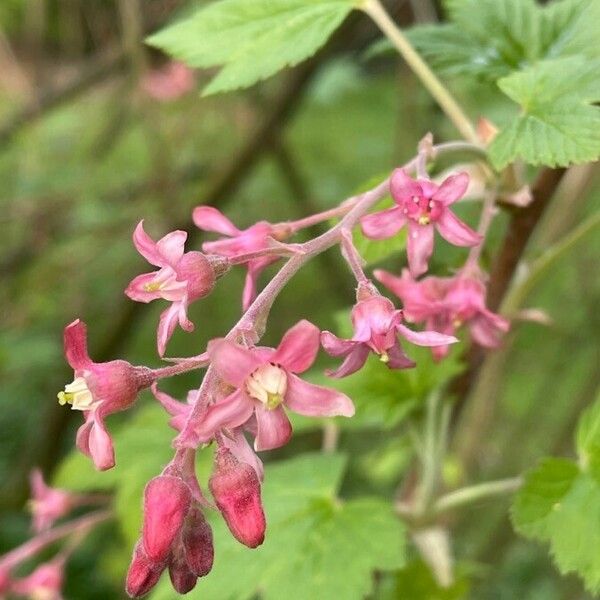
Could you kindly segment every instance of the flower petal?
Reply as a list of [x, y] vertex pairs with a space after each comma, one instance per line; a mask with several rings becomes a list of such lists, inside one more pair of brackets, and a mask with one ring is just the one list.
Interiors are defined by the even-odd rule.
[[302, 320], [286, 332], [271, 359], [272, 362], [280, 364], [291, 372], [297, 373], [301, 373], [307, 370], [314, 362], [319, 351], [320, 339], [320, 331], [315, 325], [306, 320]]
[[138, 224], [133, 234], [133, 243], [138, 252], [151, 264], [155, 266], [162, 267], [167, 265], [166, 261], [157, 248], [157, 244], [148, 236], [143, 227], [143, 220], [138, 223]]
[[248, 268], [242, 295], [242, 307], [245, 312], [248, 308], [256, 297], [257, 279], [260, 273], [254, 266], [253, 268], [252, 261], [248, 264]]
[[472, 319], [469, 324], [472, 337], [476, 343], [484, 347], [491, 348], [497, 348], [500, 344], [502, 334], [509, 330], [510, 325], [509, 321], [487, 310]]
[[364, 364], [370, 351], [369, 347], [365, 344], [360, 343], [356, 345], [354, 349], [349, 354], [337, 370], [326, 370], [327, 375], [334, 378], [340, 378], [345, 377], [359, 370]]
[[432, 195], [432, 200], [441, 202], [446, 205], [450, 205], [462, 197], [466, 193], [469, 183], [469, 175], [465, 172], [461, 172], [447, 177], [442, 183], [436, 192]]
[[241, 232], [235, 225], [216, 208], [209, 206], [198, 206], [193, 211], [192, 217], [195, 225], [201, 230], [219, 233], [229, 236], [236, 236]]
[[93, 421], [89, 432], [88, 445], [90, 455], [96, 468], [102, 471], [110, 469], [115, 466], [115, 459], [113, 446], [111, 438], [100, 415], [96, 415]]
[[241, 390], [237, 390], [225, 398], [208, 407], [199, 426], [198, 431], [200, 441], [209, 441], [220, 428], [234, 429], [246, 423], [254, 411], [254, 402]]
[[210, 359], [213, 365], [226, 382], [237, 387], [243, 386], [246, 378], [259, 366], [264, 362], [251, 349], [245, 348], [231, 341], [221, 338], [210, 341], [207, 348]]
[[420, 225], [416, 222], [410, 221], [408, 225], [409, 227], [409, 233], [407, 243], [407, 253], [410, 272], [413, 277], [418, 277], [427, 271], [429, 259], [433, 251], [434, 243], [434, 229], [433, 225]]
[[416, 363], [409, 358], [405, 353], [400, 344], [396, 342], [396, 344], [389, 349], [388, 352], [389, 361], [387, 363], [388, 368], [395, 369], [404, 369], [416, 367]]
[[179, 319], [179, 312], [180, 308], [178, 303], [172, 303], [171, 306], [161, 313], [157, 332], [157, 345], [159, 356], [163, 356], [166, 350], [166, 346], [169, 340], [172, 336]]
[[85, 323], [79, 319], [77, 319], [65, 327], [64, 332], [64, 349], [67, 361], [72, 368], [76, 371], [86, 367], [92, 362], [87, 351], [87, 329]]
[[158, 385], [155, 381], [151, 386], [151, 390], [154, 396], [170, 415], [174, 416], [183, 415], [187, 416], [191, 411], [191, 407], [189, 404], [178, 401], [168, 394], [158, 389]]
[[364, 235], [372, 239], [383, 239], [391, 237], [397, 233], [406, 223], [406, 219], [399, 207], [396, 206], [391, 208], [364, 216], [360, 221], [361, 228]]
[[255, 412], [258, 426], [257, 435], [255, 439], [254, 446], [256, 451], [271, 450], [285, 445], [291, 437], [292, 433], [292, 426], [282, 407], [280, 406], [272, 410], [268, 410], [264, 405], [257, 403]]
[[187, 233], [181, 230], [177, 230], [167, 234], [156, 243], [156, 248], [162, 258], [163, 257], [166, 263], [173, 267], [174, 267], [184, 254], [184, 245], [187, 238]]
[[390, 192], [395, 202], [402, 204], [416, 196], [420, 198], [423, 194], [423, 190], [417, 181], [413, 180], [403, 169], [396, 169], [392, 174], [390, 180]]
[[234, 456], [240, 461], [250, 465], [255, 471], [260, 481], [263, 480], [264, 474], [263, 463], [250, 446], [241, 428], [239, 428], [234, 431], [233, 436], [223, 435], [221, 439], [222, 444], [229, 449]]
[[335, 357], [346, 356], [358, 345], [358, 341], [342, 339], [327, 331], [323, 331], [320, 337], [322, 346], [328, 354]]
[[[129, 284], [124, 293], [134, 301], [147, 303], [157, 299], [164, 299], [170, 301], [176, 301], [181, 299], [185, 296], [187, 289], [187, 283], [182, 281], [177, 281], [175, 273], [171, 267], [166, 267], [158, 271], [142, 274], [134, 278]], [[153, 286], [160, 286], [160, 288], [154, 291], [148, 291], [148, 288], [152, 289]]]
[[459, 341], [456, 337], [444, 334], [434, 331], [426, 331], [416, 332], [401, 324], [397, 324], [396, 327], [399, 333], [406, 339], [415, 345], [431, 347], [451, 344]]
[[342, 416], [349, 417], [353, 416], [355, 411], [354, 406], [350, 398], [344, 394], [338, 391], [306, 382], [294, 375], [288, 376], [288, 386], [285, 398], [285, 403], [288, 408], [297, 413], [306, 416], [325, 417]]
[[450, 243], [457, 246], [475, 246], [482, 242], [482, 238], [480, 235], [459, 219], [449, 209], [445, 209], [441, 214], [436, 223], [437, 228], [441, 236]]

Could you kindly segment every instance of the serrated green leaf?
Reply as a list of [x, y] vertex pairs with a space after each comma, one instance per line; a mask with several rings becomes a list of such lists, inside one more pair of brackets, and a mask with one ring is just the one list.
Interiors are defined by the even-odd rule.
[[584, 470], [589, 469], [598, 477], [600, 474], [600, 399], [599, 399], [581, 415], [576, 434], [576, 446], [579, 457], [580, 464]]
[[309, 57], [319, 49], [354, 7], [355, 2], [350, 0], [223, 0], [201, 8], [185, 19], [166, 28], [149, 38], [147, 42], [195, 67], [225, 66], [205, 90], [205, 95], [247, 87], [272, 75], [286, 66], [293, 66]]
[[[215, 539], [215, 564], [212, 572], [198, 584], [188, 597], [206, 600], [242, 600], [254, 597], [258, 591], [264, 600], [320, 598], [334, 598], [342, 600], [360, 600], [372, 588], [372, 571], [397, 569], [403, 565], [405, 536], [403, 527], [388, 503], [377, 499], [363, 498], [344, 502], [337, 499], [336, 494], [345, 465], [344, 457], [319, 454], [308, 454], [267, 466], [263, 497], [268, 526], [265, 543], [257, 550], [250, 550], [236, 542], [218, 517], [212, 519]], [[166, 577], [153, 596], [153, 600], [171, 599], [173, 594]]]

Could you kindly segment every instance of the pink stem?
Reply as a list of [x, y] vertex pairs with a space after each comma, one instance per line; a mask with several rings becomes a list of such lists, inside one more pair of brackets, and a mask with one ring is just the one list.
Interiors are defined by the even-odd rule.
[[206, 367], [210, 363], [207, 352], [189, 360], [184, 359], [176, 364], [169, 366], [150, 370], [150, 374], [153, 379], [156, 380], [181, 374], [197, 369]]
[[341, 243], [342, 249], [342, 255], [348, 264], [355, 278], [358, 283], [366, 283], [369, 281], [364, 272], [363, 267], [364, 262], [353, 242], [352, 236], [352, 232], [348, 230], [343, 230]]
[[353, 207], [355, 203], [355, 199], [351, 199], [348, 201], [344, 202], [338, 206], [310, 216], [294, 221], [286, 223], [292, 233], [296, 233], [298, 231], [337, 217], [342, 217], [348, 213]]
[[25, 560], [33, 556], [43, 549], [47, 546], [69, 535], [87, 532], [94, 527], [99, 524], [113, 517], [112, 511], [105, 510], [91, 513], [40, 534], [4, 555], [0, 560], [0, 570], [10, 570]]

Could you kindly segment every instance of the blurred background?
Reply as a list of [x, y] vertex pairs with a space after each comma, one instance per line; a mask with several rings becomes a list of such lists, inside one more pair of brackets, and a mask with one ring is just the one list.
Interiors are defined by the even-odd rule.
[[[190, 223], [193, 206], [208, 203], [220, 208], [241, 228], [263, 218], [273, 222], [297, 218], [334, 205], [413, 155], [419, 139], [430, 130], [439, 142], [455, 137], [440, 111], [406, 68], [392, 55], [368, 55], [379, 34], [367, 19], [353, 14], [322, 51], [305, 63], [248, 91], [204, 99], [198, 94], [211, 73], [187, 71], [143, 44], [144, 37], [160, 28], [191, 3], [180, 0], [0, 0], [0, 483], [0, 554], [27, 538], [29, 519], [24, 509], [30, 468], [37, 464], [50, 476], [72, 448], [80, 415], [58, 406], [55, 395], [71, 377], [62, 355], [62, 328], [77, 316], [88, 322], [91, 356], [98, 361], [124, 356], [133, 363], [156, 366], [155, 329], [161, 304], [139, 305], [126, 299], [122, 291], [132, 277], [148, 268], [131, 244], [131, 232], [141, 217], [153, 238], [179, 227], [190, 232], [188, 248], [197, 248], [204, 237]], [[522, 307], [543, 309], [547, 323], [517, 322], [501, 351], [485, 363], [487, 379], [476, 392], [489, 400], [487, 414], [474, 414], [467, 433], [459, 431], [447, 467], [449, 481], [459, 480], [465, 468], [475, 480], [518, 475], [545, 454], [570, 455], [576, 416], [595, 399], [600, 381], [600, 281], [597, 275], [600, 241], [590, 236], [572, 252], [566, 252], [521, 301]], [[544, 548], [516, 538], [508, 520], [505, 500], [475, 506], [453, 524], [461, 580], [451, 591], [418, 592], [418, 585], [430, 585], [426, 571], [416, 559], [397, 578], [415, 583], [414, 596], [400, 594], [392, 581], [382, 585], [377, 598], [521, 598], [547, 600], [586, 597], [577, 578], [559, 578]], [[336, 312], [353, 304], [353, 285], [337, 252], [330, 252], [306, 268], [278, 300], [266, 341], [276, 341], [284, 330], [304, 316], [324, 328], [335, 328]], [[398, 419], [395, 426], [343, 431], [340, 445], [353, 451], [343, 488], [346, 493], [374, 492], [391, 497], [411, 456]], [[91, 539], [70, 563], [66, 598], [121, 598], [121, 579], [130, 549], [117, 530], [109, 528]], [[600, 185], [597, 164], [570, 170], [529, 247], [530, 256], [539, 255], [600, 206]], [[171, 357], [199, 353], [209, 338], [224, 334], [239, 314], [243, 270], [237, 269], [221, 281], [213, 294], [190, 309], [198, 330], [191, 335], [177, 331], [169, 347]], [[501, 118], [504, 102], [483, 85], [466, 87], [458, 79], [449, 83], [474, 117]], [[441, 18], [440, 6], [425, 0], [388, 3], [401, 25]], [[320, 447], [320, 431], [305, 430], [277, 457]], [[197, 382], [197, 373], [164, 387], [179, 397]], [[451, 254], [433, 268], [443, 275], [460, 264], [461, 256]], [[383, 265], [399, 272], [402, 256], [385, 257]], [[504, 218], [499, 217], [493, 237], [501, 239]], [[143, 408], [154, 401], [145, 393], [138, 405]], [[466, 218], [477, 214], [477, 208], [465, 207]]]

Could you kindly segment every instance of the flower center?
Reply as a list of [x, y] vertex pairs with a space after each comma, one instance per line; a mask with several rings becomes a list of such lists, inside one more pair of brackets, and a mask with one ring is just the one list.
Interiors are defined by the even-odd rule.
[[154, 281], [153, 282], [147, 283], [143, 286], [145, 292], [153, 292], [161, 290], [164, 284]]
[[270, 410], [277, 408], [283, 401], [285, 393], [287, 389], [287, 376], [284, 370], [274, 363], [269, 363], [256, 369], [246, 380], [246, 390], [249, 396], [260, 401]]
[[66, 385], [65, 390], [58, 393], [57, 397], [60, 405], [70, 404], [73, 410], [92, 410], [95, 406], [94, 398], [87, 385], [86, 380], [82, 377], [76, 377], [72, 383]]

